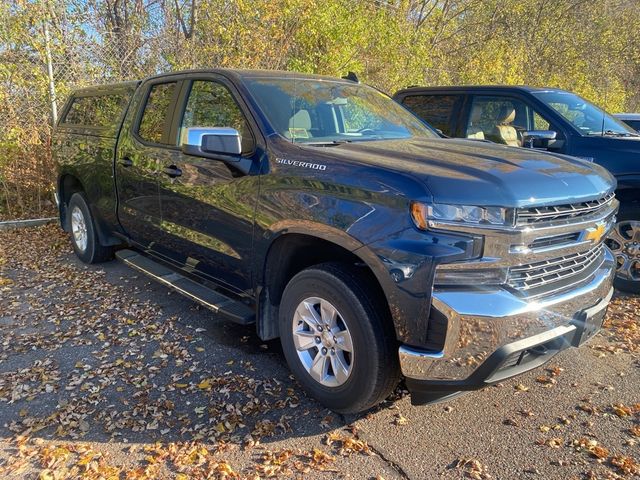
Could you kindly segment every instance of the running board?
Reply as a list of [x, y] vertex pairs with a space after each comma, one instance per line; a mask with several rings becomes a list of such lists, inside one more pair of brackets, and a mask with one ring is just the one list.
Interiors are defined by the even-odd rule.
[[222, 315], [239, 324], [248, 325], [255, 322], [255, 313], [249, 306], [225, 296], [212, 289], [200, 284], [152, 259], [132, 250], [124, 249], [116, 252], [116, 258], [125, 264], [139, 271], [185, 296]]

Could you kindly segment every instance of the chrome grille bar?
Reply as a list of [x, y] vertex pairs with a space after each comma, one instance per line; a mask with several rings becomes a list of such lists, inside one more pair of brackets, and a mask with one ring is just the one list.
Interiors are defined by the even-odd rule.
[[600, 245], [586, 252], [579, 253], [548, 260], [510, 268], [509, 272], [508, 281], [509, 286], [518, 290], [527, 290], [563, 280], [583, 272], [593, 266], [603, 258], [604, 244]]
[[521, 208], [516, 210], [516, 225], [521, 226], [566, 219], [571, 219], [593, 213], [604, 207], [613, 200], [615, 194], [611, 193], [599, 199], [591, 201], [573, 204], [569, 204], [541, 207]]

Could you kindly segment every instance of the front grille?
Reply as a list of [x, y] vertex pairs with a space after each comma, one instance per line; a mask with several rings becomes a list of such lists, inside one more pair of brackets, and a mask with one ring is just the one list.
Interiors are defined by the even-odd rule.
[[516, 225], [523, 226], [549, 222], [559, 220], [574, 219], [588, 215], [606, 207], [614, 199], [614, 194], [612, 193], [606, 196], [596, 200], [578, 203], [541, 207], [521, 208], [516, 210]]
[[549, 247], [553, 247], [568, 244], [575, 243], [580, 236], [581, 232], [575, 232], [571, 233], [547, 237], [542, 237], [535, 240], [527, 246], [532, 250]]
[[557, 258], [509, 268], [508, 285], [515, 289], [523, 291], [540, 292], [541, 288], [546, 292], [553, 289], [563, 281], [575, 276], [582, 274], [587, 275], [600, 266], [604, 257], [604, 244], [600, 245], [588, 251], [564, 256]]

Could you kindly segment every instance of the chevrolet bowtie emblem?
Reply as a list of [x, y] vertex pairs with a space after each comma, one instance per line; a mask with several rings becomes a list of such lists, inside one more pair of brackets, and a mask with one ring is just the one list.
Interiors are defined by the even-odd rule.
[[595, 243], [598, 243], [602, 238], [606, 232], [606, 223], [599, 223], [594, 227], [588, 228], [586, 231], [585, 240], [591, 240]]

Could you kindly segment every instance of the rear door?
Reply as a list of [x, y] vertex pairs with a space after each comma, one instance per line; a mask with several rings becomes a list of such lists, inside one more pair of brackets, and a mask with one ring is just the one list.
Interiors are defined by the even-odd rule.
[[121, 225], [130, 239], [145, 249], [157, 249], [162, 243], [161, 213], [158, 182], [160, 166], [171, 162], [178, 154], [175, 142], [170, 136], [172, 117], [182, 84], [181, 79], [168, 79], [164, 78], [148, 82], [139, 89], [136, 101], [137, 108], [133, 108], [124, 124], [117, 152], [115, 169], [118, 194], [118, 216]]
[[[242, 138], [243, 162], [225, 162], [223, 158], [203, 158], [181, 153], [161, 159], [159, 181], [162, 216], [163, 241], [173, 261], [194, 274], [199, 275], [237, 293], [250, 289], [251, 277], [254, 217], [259, 187], [259, 159], [263, 153], [264, 143], [246, 106], [232, 84], [223, 77], [215, 74], [204, 74], [184, 82], [171, 137], [178, 147], [188, 127], [230, 127], [239, 131]], [[240, 164], [251, 167], [239, 169]]]

